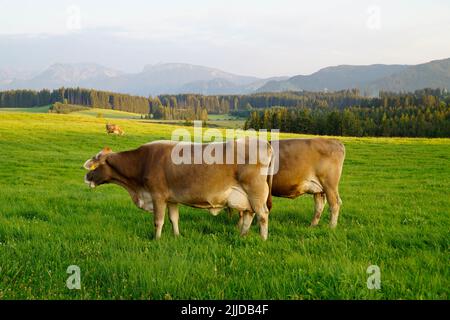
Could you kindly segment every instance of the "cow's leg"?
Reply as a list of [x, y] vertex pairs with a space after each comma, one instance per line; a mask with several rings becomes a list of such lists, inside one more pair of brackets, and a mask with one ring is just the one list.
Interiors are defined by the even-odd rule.
[[267, 240], [268, 236], [268, 232], [269, 214], [269, 210], [266, 204], [266, 203], [261, 204], [263, 205], [259, 204], [254, 205], [255, 210], [257, 218], [259, 223], [260, 229], [260, 235], [263, 240]]
[[229, 207], [227, 207], [227, 214], [229, 219], [231, 219], [233, 215], [233, 209]]
[[326, 197], [329, 204], [330, 210], [330, 216], [331, 214], [329, 226], [334, 229], [337, 225], [339, 214], [340, 206], [342, 203], [337, 190], [336, 189], [332, 189], [330, 190], [326, 190]]
[[162, 228], [164, 224], [164, 221], [165, 213], [167, 205], [165, 201], [154, 201], [154, 217], [155, 235], [155, 239], [159, 239], [161, 236]]
[[179, 212], [178, 205], [176, 204], [170, 203], [169, 205], [168, 203], [169, 214], [169, 218], [171, 222], [173, 230], [173, 232], [175, 236], [179, 236], [179, 228], [178, 224], [179, 218]]
[[243, 214], [241, 232], [241, 236], [243, 236], [247, 235], [253, 220], [255, 214], [253, 212], [249, 211], [244, 211]]
[[[268, 234], [269, 210], [267, 206], [267, 200], [269, 193], [269, 189], [267, 183], [265, 183], [265, 180], [261, 181], [259, 186], [253, 184], [258, 181], [256, 179], [252, 181], [254, 190], [250, 189], [250, 188], [246, 190], [249, 196], [249, 201], [253, 209], [257, 216], [259, 222], [260, 228], [260, 234], [263, 240], [267, 240]], [[265, 199], [264, 202], [260, 200]], [[245, 217], [244, 219], [244, 225], [245, 223]]]
[[263, 240], [267, 240], [268, 236], [268, 224], [269, 216], [269, 212], [268, 210], [264, 212], [260, 212], [258, 215], [258, 217], [260, 228], [260, 235]]
[[314, 196], [315, 207], [315, 211], [313, 219], [311, 223], [311, 225], [312, 227], [317, 226], [320, 220], [322, 212], [323, 212], [326, 201], [325, 194], [323, 193], [315, 193]]
[[239, 211], [239, 217], [240, 217], [238, 222], [238, 226], [237, 224], [239, 230], [241, 230], [243, 225], [244, 219], [244, 213], [243, 211]]
[[[260, 227], [260, 233], [261, 237], [263, 240], [267, 240], [268, 236], [268, 227], [269, 215], [269, 211], [266, 205], [262, 206], [264, 207], [258, 208], [256, 210], [256, 214]], [[247, 233], [253, 219], [253, 217], [255, 213], [251, 212], [251, 218], [249, 219], [248, 217], [250, 213], [249, 211], [245, 211], [244, 214], [243, 222], [243, 226], [241, 230], [241, 235], [243, 235]]]

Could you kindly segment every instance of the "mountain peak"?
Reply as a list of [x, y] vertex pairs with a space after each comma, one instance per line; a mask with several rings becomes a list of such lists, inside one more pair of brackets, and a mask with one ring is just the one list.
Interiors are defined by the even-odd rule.
[[52, 79], [59, 80], [63, 82], [74, 83], [78, 83], [83, 80], [94, 78], [98, 78], [105, 77], [107, 78], [116, 77], [122, 74], [122, 72], [93, 63], [73, 63], [69, 64], [65, 63], [55, 63], [48, 68], [40, 75], [37, 77], [41, 77], [44, 75]]

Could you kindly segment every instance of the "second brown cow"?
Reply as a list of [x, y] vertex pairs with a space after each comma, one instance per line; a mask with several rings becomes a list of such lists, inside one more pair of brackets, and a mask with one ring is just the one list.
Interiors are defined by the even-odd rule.
[[[316, 138], [309, 139], [292, 139], [278, 140], [279, 148], [274, 148], [274, 158], [278, 166], [278, 172], [273, 176], [272, 189], [272, 195], [274, 196], [294, 199], [304, 194], [313, 194], [315, 205], [315, 210], [311, 226], [316, 226], [319, 222], [327, 200], [328, 201], [331, 215], [329, 226], [333, 228], [337, 226], [340, 208], [342, 203], [339, 193], [339, 186], [345, 155], [345, 146], [339, 141], [334, 139]], [[242, 225], [244, 212], [240, 212], [241, 218], [238, 225]]]

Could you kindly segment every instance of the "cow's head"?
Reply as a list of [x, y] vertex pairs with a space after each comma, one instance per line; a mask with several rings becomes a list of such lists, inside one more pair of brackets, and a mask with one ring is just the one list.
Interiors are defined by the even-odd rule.
[[88, 160], [84, 164], [84, 168], [90, 171], [85, 175], [85, 181], [91, 188], [95, 188], [96, 186], [110, 182], [112, 175], [112, 170], [106, 161], [109, 155], [112, 154], [112, 149], [105, 147], [95, 156]]

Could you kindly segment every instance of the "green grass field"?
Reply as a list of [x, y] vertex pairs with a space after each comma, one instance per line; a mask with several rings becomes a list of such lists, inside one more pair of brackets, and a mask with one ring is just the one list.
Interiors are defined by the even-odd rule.
[[208, 126], [220, 128], [224, 128], [241, 129], [245, 126], [244, 125], [246, 119], [226, 114], [227, 115], [217, 114], [212, 114], [208, 115], [208, 120], [207, 122]]
[[[226, 129], [224, 128], [238, 129], [242, 129], [245, 123], [245, 119], [239, 118], [229, 117], [220, 119], [220, 118], [214, 115], [208, 118], [206, 126], [211, 128]], [[177, 125], [186, 126], [186, 120], [164, 120], [158, 119], [150, 120], [146, 119], [141, 122], [160, 124]]]
[[[186, 125], [186, 120], [167, 120], [157, 119], [151, 120], [147, 119], [143, 120], [141, 118], [141, 114], [105, 109], [95, 108], [91, 108], [89, 110], [77, 111], [70, 114], [75, 115], [88, 116], [92, 117], [115, 120], [122, 119], [143, 121], [141, 122], [150, 123], [176, 125]], [[230, 115], [217, 115], [213, 114], [208, 116], [207, 126], [217, 128], [227, 128], [238, 129], [243, 128], [245, 122], [244, 118], [235, 117]], [[50, 106], [26, 108], [0, 108], [0, 114], [4, 112], [11, 113], [9, 112], [44, 113], [48, 113]]]
[[9, 112], [7, 113], [14, 112], [19, 112], [42, 113], [47, 113], [49, 110], [51, 106], [49, 105], [45, 106], [36, 107], [22, 108], [0, 108], [0, 113], [3, 112]]
[[[340, 189], [343, 205], [337, 230], [330, 230], [327, 226], [329, 215], [325, 211], [319, 228], [308, 228], [313, 212], [313, 199], [307, 196], [293, 200], [275, 198], [269, 225], [269, 239], [265, 243], [260, 239], [257, 226], [253, 224], [249, 237], [240, 238], [236, 226], [237, 214], [230, 219], [225, 213], [215, 217], [202, 210], [182, 207], [180, 214], [181, 237], [174, 238], [167, 216], [161, 241], [155, 241], [152, 215], [136, 208], [125, 190], [109, 184], [92, 190], [85, 185], [82, 164], [106, 145], [117, 151], [130, 149], [155, 139], [168, 139], [176, 126], [125, 120], [116, 120], [127, 133], [122, 137], [105, 134], [104, 126], [107, 120], [84, 115], [33, 114], [1, 112], [0, 121], [0, 299], [312, 299], [448, 299], [450, 284], [449, 263], [450, 191], [450, 139], [409, 139], [343, 138], [347, 153]], [[69, 290], [66, 286], [68, 265], [78, 265], [81, 269], [81, 290]], [[366, 269], [371, 265], [378, 265], [381, 270], [381, 290], [368, 290]]]
[[72, 114], [77, 115], [83, 115], [103, 118], [108, 119], [140, 119], [141, 115], [139, 114], [121, 111], [112, 110], [108, 109], [90, 108], [90, 110], [86, 110], [72, 113]]

